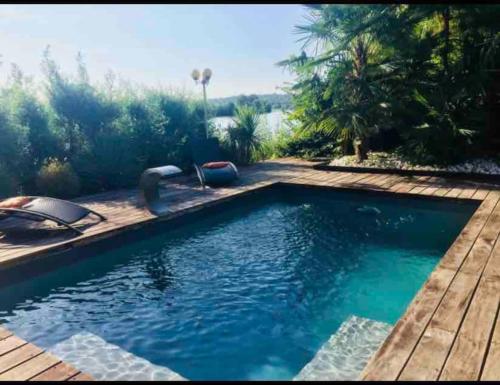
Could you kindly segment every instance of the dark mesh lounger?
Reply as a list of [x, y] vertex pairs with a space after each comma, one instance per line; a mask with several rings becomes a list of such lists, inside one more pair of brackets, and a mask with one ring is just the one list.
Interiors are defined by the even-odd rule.
[[28, 197], [33, 200], [19, 208], [0, 208], [0, 219], [5, 219], [13, 216], [24, 219], [36, 221], [50, 220], [79, 234], [84, 233], [80, 230], [71, 225], [89, 215], [93, 214], [97, 216], [102, 220], [106, 220], [106, 217], [92, 210], [69, 201], [46, 197]]

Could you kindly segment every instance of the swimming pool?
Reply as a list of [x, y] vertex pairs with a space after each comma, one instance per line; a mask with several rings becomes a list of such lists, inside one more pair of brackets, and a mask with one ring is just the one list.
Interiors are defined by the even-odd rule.
[[81, 332], [89, 332], [157, 365], [168, 367], [189, 379], [291, 379], [311, 360], [324, 342], [352, 315], [392, 324], [396, 322], [431, 271], [478, 206], [470, 202], [393, 197], [364, 192], [327, 191], [286, 186], [276, 186], [169, 222], [155, 224], [59, 255], [56, 259], [67, 263], [31, 278], [5, 284], [0, 290], [0, 322], [20, 336], [47, 349]]

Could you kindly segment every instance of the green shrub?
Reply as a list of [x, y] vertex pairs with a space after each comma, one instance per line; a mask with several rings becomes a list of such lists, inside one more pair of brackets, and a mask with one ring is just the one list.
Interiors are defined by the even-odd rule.
[[18, 181], [13, 176], [9, 174], [4, 166], [0, 165], [0, 198], [5, 198], [10, 196], [17, 195], [19, 187]]
[[39, 193], [43, 195], [61, 198], [70, 198], [78, 195], [80, 188], [80, 181], [78, 176], [68, 162], [62, 162], [54, 158], [48, 158], [44, 163], [37, 175], [36, 184]]
[[336, 142], [333, 137], [319, 130], [312, 131], [295, 131], [286, 143], [286, 147], [282, 149], [282, 154], [288, 156], [295, 156], [304, 158], [327, 157], [331, 157], [339, 154], [340, 144]]
[[253, 107], [242, 105], [237, 107], [235, 111], [236, 113], [233, 124], [228, 127], [226, 131], [225, 145], [232, 155], [235, 162], [239, 164], [248, 164], [256, 160], [256, 158], [261, 147], [261, 139], [257, 132], [260, 120], [260, 116], [256, 109]]
[[144, 159], [140, 158], [138, 149], [126, 134], [119, 131], [112, 131], [110, 132], [97, 133], [94, 144], [87, 147], [75, 157], [74, 164], [75, 169], [81, 177], [84, 192], [88, 193], [132, 186], [137, 185], [140, 174], [144, 168]]
[[5, 99], [0, 101], [0, 162], [11, 175], [15, 175], [17, 180], [21, 183], [26, 181], [31, 170], [29, 153], [28, 149], [29, 145], [27, 137], [27, 132], [25, 128], [15, 124], [10, 113], [6, 111], [7, 107], [4, 103]]

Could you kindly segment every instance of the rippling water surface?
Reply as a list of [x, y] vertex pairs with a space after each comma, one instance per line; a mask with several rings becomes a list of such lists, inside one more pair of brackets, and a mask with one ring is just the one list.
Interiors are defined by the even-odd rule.
[[[90, 257], [29, 280], [0, 288], [0, 322], [22, 337], [47, 348], [81, 331], [90, 332], [156, 364], [166, 366], [189, 379], [291, 379], [314, 355], [319, 348], [350, 314], [391, 323], [397, 320], [472, 213], [476, 206], [454, 203], [373, 197], [365, 194], [292, 189], [267, 192], [241, 198], [207, 215], [198, 214], [181, 226], [164, 225], [160, 228], [134, 231], [134, 236], [121, 236], [106, 240], [107, 247], [93, 246], [84, 250]], [[362, 206], [375, 206], [381, 213], [367, 212], [357, 211]]]

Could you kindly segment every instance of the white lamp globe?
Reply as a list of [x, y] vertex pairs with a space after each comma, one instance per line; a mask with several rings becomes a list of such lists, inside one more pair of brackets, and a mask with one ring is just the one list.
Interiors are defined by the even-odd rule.
[[191, 74], [191, 76], [196, 83], [199, 80], [200, 76], [200, 71], [196, 69], [194, 69]]
[[212, 71], [208, 68], [207, 68], [203, 71], [202, 78], [202, 82], [205, 84], [207, 84], [209, 81], [212, 75]]

